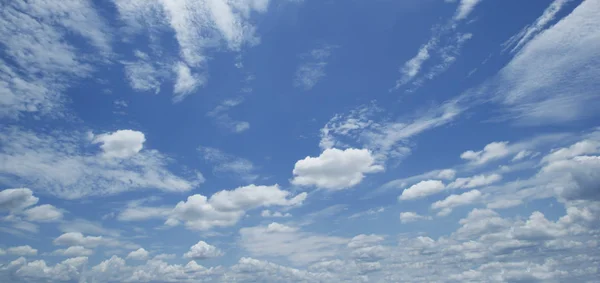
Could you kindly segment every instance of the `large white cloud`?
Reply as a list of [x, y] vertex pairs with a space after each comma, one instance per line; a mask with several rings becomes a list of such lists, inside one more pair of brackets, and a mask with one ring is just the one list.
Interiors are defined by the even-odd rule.
[[46, 203], [45, 205], [40, 205], [26, 210], [24, 213], [29, 221], [50, 222], [59, 220], [63, 218], [63, 212], [55, 207]]
[[127, 259], [140, 260], [145, 260], [149, 258], [149, 252], [147, 251], [143, 248], [140, 248], [136, 250], [131, 252], [127, 255]]
[[10, 254], [20, 256], [30, 256], [37, 255], [38, 251], [39, 250], [35, 249], [28, 245], [23, 245], [25, 246], [21, 246], [11, 247], [6, 250], [8, 254]]
[[381, 165], [375, 164], [375, 160], [370, 151], [365, 149], [347, 149], [343, 150], [332, 148], [325, 149], [321, 155], [317, 157], [307, 157], [296, 162], [293, 171], [294, 177], [291, 182], [296, 185], [305, 186], [314, 186], [325, 189], [334, 190], [339, 190], [349, 188], [358, 184], [362, 181], [366, 174], [378, 172], [384, 169]]
[[442, 209], [437, 215], [446, 215], [450, 213], [454, 207], [456, 207], [471, 204], [477, 201], [481, 198], [482, 194], [479, 190], [472, 190], [459, 195], [451, 195], [444, 199], [436, 202], [430, 206], [434, 209]]

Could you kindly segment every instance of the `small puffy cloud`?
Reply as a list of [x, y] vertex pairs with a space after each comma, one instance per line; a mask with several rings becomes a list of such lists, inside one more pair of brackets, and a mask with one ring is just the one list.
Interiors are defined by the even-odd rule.
[[54, 251], [53, 253], [54, 255], [58, 255], [70, 257], [86, 256], [90, 256], [93, 254], [93, 250], [85, 248], [86, 247], [80, 246], [72, 246], [66, 249], [59, 249]]
[[28, 245], [24, 245], [24, 246], [11, 247], [6, 250], [7, 253], [12, 255], [23, 256], [30, 256], [37, 255], [38, 250], [33, 248], [32, 247]]
[[217, 257], [221, 256], [224, 254], [221, 250], [216, 247], [209, 244], [203, 241], [199, 241], [199, 242], [191, 247], [189, 251], [184, 254], [184, 258], [195, 259], [205, 259]]
[[401, 212], [400, 215], [400, 219], [401, 223], [408, 223], [417, 221], [422, 220], [429, 220], [433, 219], [429, 216], [426, 216], [420, 215], [414, 212]]
[[277, 211], [273, 212], [269, 210], [264, 210], [261, 212], [261, 216], [267, 218], [276, 218], [289, 217], [293, 216], [289, 213], [284, 213]]
[[275, 233], [283, 233], [294, 232], [298, 230], [296, 228], [281, 224], [276, 222], [273, 222], [267, 226], [266, 232]]
[[432, 204], [430, 208], [437, 209], [442, 209], [438, 214], [441, 216], [449, 214], [455, 206], [456, 207], [466, 205], [473, 203], [481, 198], [481, 192], [477, 190], [473, 190], [459, 195], [449, 195], [446, 199], [438, 201]]
[[63, 218], [63, 212], [55, 207], [46, 203], [45, 205], [41, 205], [28, 209], [24, 213], [29, 221], [48, 222], [55, 221], [59, 220]]
[[18, 188], [14, 189], [6, 189], [0, 192], [0, 211], [9, 211], [20, 210], [31, 206], [36, 204], [39, 200], [37, 197], [33, 196], [33, 192], [29, 189], [25, 188]]
[[138, 250], [133, 251], [128, 254], [126, 258], [128, 259], [139, 260], [145, 260], [149, 258], [149, 252], [147, 251], [143, 248], [139, 248]]
[[404, 190], [398, 200], [409, 200], [414, 199], [421, 198], [441, 192], [445, 189], [445, 185], [441, 181], [437, 180], [429, 180], [425, 181], [422, 181]]
[[100, 146], [103, 151], [103, 156], [109, 158], [127, 158], [136, 154], [142, 150], [144, 142], [146, 141], [144, 133], [132, 130], [119, 130], [111, 133], [101, 134], [94, 137], [92, 141], [95, 144], [100, 143]]
[[496, 182], [500, 181], [502, 178], [502, 176], [498, 174], [492, 174], [488, 175], [478, 175], [470, 177], [464, 178], [458, 178], [453, 182], [448, 185], [448, 189], [468, 189], [483, 186], [489, 185]]
[[316, 157], [307, 157], [296, 162], [293, 171], [294, 177], [291, 182], [296, 185], [305, 186], [314, 186], [325, 189], [334, 190], [339, 190], [352, 187], [360, 183], [366, 174], [378, 172], [384, 170], [383, 166], [375, 164], [375, 160], [370, 151], [366, 149], [355, 149], [351, 148], [343, 150], [332, 148], [324, 150], [320, 156]]
[[470, 150], [465, 152], [461, 154], [461, 158], [469, 161], [475, 165], [482, 165], [494, 160], [502, 158], [510, 154], [510, 150], [507, 148], [508, 142], [492, 142], [484, 147], [484, 149], [480, 151], [476, 151]]

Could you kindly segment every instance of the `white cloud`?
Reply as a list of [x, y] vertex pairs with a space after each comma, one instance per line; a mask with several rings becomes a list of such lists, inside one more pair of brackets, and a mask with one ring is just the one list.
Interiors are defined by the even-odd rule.
[[454, 17], [455, 20], [465, 20], [474, 9], [481, 1], [482, 0], [460, 0], [459, 6]]
[[407, 121], [389, 121], [376, 114], [382, 110], [372, 105], [360, 107], [352, 111], [347, 115], [335, 115], [321, 130], [321, 140], [319, 145], [323, 149], [361, 147], [371, 150], [376, 159], [382, 162], [390, 158], [400, 158], [410, 154], [410, 139], [428, 130], [448, 124], [460, 115], [464, 109], [459, 104], [460, 99], [446, 102], [438, 107], [433, 107], [414, 118]]
[[224, 253], [216, 247], [209, 244], [203, 241], [199, 241], [199, 242], [191, 247], [189, 251], [184, 254], [184, 257], [197, 260], [198, 259], [205, 259], [222, 256]]
[[502, 175], [493, 173], [495, 174], [483, 175], [478, 175], [470, 177], [464, 178], [458, 178], [453, 182], [448, 185], [448, 189], [468, 189], [483, 186], [489, 185], [502, 180]]
[[416, 76], [417, 76], [421, 69], [423, 63], [430, 58], [429, 50], [435, 47], [437, 43], [436, 40], [432, 39], [426, 44], [421, 47], [418, 52], [416, 56], [409, 60], [405, 63], [401, 70], [402, 77], [397, 83], [396, 88], [407, 83], [412, 80]]
[[139, 248], [138, 250], [132, 251], [128, 254], [126, 258], [128, 259], [139, 260], [147, 260], [149, 257], [149, 252], [147, 251], [143, 248]]
[[436, 209], [442, 209], [438, 214], [443, 216], [449, 214], [453, 208], [460, 206], [471, 204], [479, 200], [482, 195], [480, 191], [476, 190], [472, 190], [459, 195], [451, 195], [444, 199], [436, 202], [431, 205], [431, 208]]
[[543, 167], [540, 171], [539, 176], [555, 182], [554, 189], [560, 197], [570, 200], [600, 200], [600, 192], [597, 187], [600, 181], [600, 156], [578, 156], [571, 159], [565, 160], [554, 161]]
[[386, 210], [384, 207], [380, 207], [378, 208], [374, 208], [364, 211], [353, 214], [347, 218], [352, 219], [353, 219], [366, 216], [375, 215], [379, 214], [385, 211]]
[[37, 255], [38, 251], [39, 250], [35, 249], [28, 245], [23, 246], [11, 247], [6, 250], [8, 254], [20, 256], [30, 256]]
[[266, 232], [271, 233], [283, 233], [294, 232], [298, 230], [297, 228], [284, 225], [276, 222], [273, 222], [268, 225], [267, 226]]
[[490, 161], [496, 160], [507, 156], [510, 152], [507, 148], [508, 142], [492, 142], [484, 147], [482, 151], [474, 151], [470, 150], [462, 153], [460, 156], [463, 159], [468, 160], [477, 165], [482, 165]]
[[268, 186], [264, 186], [248, 185], [250, 186], [240, 187], [230, 191], [220, 191], [214, 194], [209, 198], [199, 194], [189, 196], [186, 201], [179, 202], [172, 211], [166, 224], [171, 226], [176, 225], [182, 220], [189, 229], [206, 230], [215, 227], [224, 227], [231, 226], [237, 223], [245, 213], [249, 210], [261, 207], [278, 206], [294, 206], [301, 205], [306, 198], [307, 194], [302, 193], [290, 198], [290, 192], [281, 190], [278, 185]]
[[207, 116], [214, 118], [219, 126], [223, 127], [230, 131], [234, 133], [242, 133], [250, 128], [250, 124], [245, 121], [239, 121], [235, 120], [227, 113], [230, 109], [235, 107], [239, 105], [244, 101], [243, 97], [237, 97], [239, 98], [225, 100], [211, 111], [207, 113]]
[[[3, 46], [2, 55], [3, 59], [0, 59], [0, 117], [18, 118], [28, 113], [59, 117], [63, 115], [63, 108], [66, 98], [63, 93], [73, 82], [88, 75], [92, 70], [90, 60], [103, 60], [110, 52], [110, 34], [103, 21], [96, 12], [89, 1], [64, 1], [59, 4], [46, 0], [33, 1], [12, 1], [4, 6], [0, 14], [0, 42]], [[84, 44], [92, 44], [94, 48], [77, 48], [67, 42], [67, 35], [77, 37]]]
[[346, 189], [354, 186], [360, 183], [366, 174], [378, 172], [384, 170], [383, 166], [375, 164], [375, 160], [368, 149], [355, 149], [351, 148], [343, 150], [332, 148], [323, 151], [319, 157], [307, 157], [296, 162], [293, 171], [294, 177], [291, 182], [296, 185], [305, 186], [314, 186], [325, 189], [334, 190]]
[[400, 215], [400, 219], [401, 223], [408, 223], [417, 221], [422, 220], [429, 220], [433, 219], [429, 216], [426, 216], [420, 215], [414, 212], [401, 212]]
[[99, 143], [101, 148], [103, 151], [103, 156], [107, 158], [128, 158], [138, 153], [142, 150], [144, 142], [146, 141], [144, 133], [132, 130], [119, 130], [115, 132], [97, 135], [93, 138], [92, 143], [96, 144]]
[[55, 207], [46, 203], [45, 205], [40, 205], [26, 210], [24, 213], [28, 220], [31, 221], [48, 222], [60, 220], [63, 216], [63, 212]]
[[205, 84], [205, 78], [201, 76], [193, 75], [190, 69], [184, 62], [179, 62], [174, 66], [174, 70], [177, 78], [174, 87], [174, 94], [173, 101], [178, 102], [182, 101], [185, 97], [193, 92], [197, 88]]
[[316, 261], [326, 257], [332, 257], [338, 254], [339, 249], [344, 245], [348, 243], [347, 239], [336, 237], [320, 235], [306, 232], [302, 232], [290, 227], [280, 224], [274, 225], [273, 223], [268, 226], [263, 226], [249, 227], [240, 229], [240, 245], [250, 253], [257, 256], [284, 257], [295, 263], [304, 264]]
[[149, 59], [149, 55], [136, 49], [134, 53], [137, 60], [132, 62], [127, 61], [121, 62], [124, 66], [127, 79], [130, 85], [134, 90], [143, 91], [154, 91], [154, 93], [160, 93], [161, 81], [166, 75], [163, 70], [164, 66], [160, 66], [160, 62], [155, 62]]
[[600, 153], [600, 141], [594, 140], [583, 140], [576, 143], [567, 148], [562, 148], [554, 150], [549, 154], [545, 156], [542, 160], [543, 163], [548, 163], [561, 160], [568, 159], [581, 155], [592, 154]]
[[598, 66], [600, 56], [600, 52], [596, 47], [600, 41], [600, 32], [597, 28], [599, 19], [596, 15], [600, 12], [600, 5], [595, 1], [583, 1], [573, 12], [551, 27], [540, 33], [523, 46], [513, 59], [500, 71], [496, 77], [485, 84], [485, 91], [506, 107], [508, 117], [523, 125], [555, 124], [575, 121], [585, 118], [596, 116], [600, 104], [599, 93], [593, 90], [600, 88], [598, 80], [593, 79], [599, 76]]
[[539, 33], [543, 31], [551, 21], [553, 21], [557, 15], [564, 6], [572, 0], [554, 0], [544, 11], [542, 15], [532, 24], [525, 27], [517, 34], [512, 37], [506, 42], [503, 45], [505, 50], [511, 47], [511, 52], [516, 52]]
[[142, 150], [144, 138], [143, 134], [138, 132], [121, 131], [97, 136], [94, 140], [102, 143], [103, 152], [96, 155], [83, 149], [89, 148], [90, 139], [85, 138], [83, 133], [76, 132], [72, 133], [57, 130], [50, 134], [35, 133], [17, 128], [5, 128], [0, 135], [0, 174], [6, 182], [13, 183], [31, 182], [32, 187], [62, 198], [74, 199], [92, 195], [110, 195], [126, 191], [152, 188], [168, 191], [188, 191], [200, 184], [203, 180], [200, 175], [187, 179], [175, 175], [166, 168], [170, 161], [168, 157], [155, 150], [149, 149]]
[[65, 249], [59, 249], [54, 251], [53, 254], [56, 255], [66, 256], [67, 257], [90, 256], [94, 253], [93, 250], [85, 248], [86, 247], [80, 246], [72, 246]]
[[79, 232], [67, 232], [54, 239], [53, 242], [54, 245], [67, 246], [71, 247], [74, 246], [81, 246], [87, 248], [95, 248], [99, 246], [115, 247], [134, 248], [138, 248], [137, 245], [124, 242], [118, 240], [114, 238], [109, 237], [97, 236], [85, 236]]
[[19, 188], [15, 189], [7, 189], [0, 191], [0, 210], [17, 211], [35, 205], [39, 200], [37, 197], [33, 196], [33, 192], [29, 189], [25, 188]]
[[446, 187], [441, 181], [437, 180], [428, 180], [426, 181], [422, 181], [404, 190], [401, 195], [398, 199], [401, 200], [408, 200], [421, 198], [442, 192]]
[[246, 159], [234, 156], [235, 155], [228, 154], [216, 148], [206, 147], [200, 147], [199, 150], [205, 160], [213, 164], [214, 163], [213, 172], [218, 173], [231, 174], [247, 182], [251, 182], [257, 179], [258, 175], [254, 172], [255, 168], [252, 162]]
[[310, 52], [301, 56], [305, 61], [297, 68], [294, 79], [294, 86], [305, 90], [309, 90], [313, 88], [326, 74], [325, 69], [327, 65], [327, 59], [330, 57], [333, 46], [324, 46], [326, 47], [318, 48], [314, 49]]
[[290, 217], [293, 216], [289, 213], [284, 213], [277, 211], [273, 212], [269, 210], [264, 210], [261, 212], [261, 216], [267, 218], [277, 218]]

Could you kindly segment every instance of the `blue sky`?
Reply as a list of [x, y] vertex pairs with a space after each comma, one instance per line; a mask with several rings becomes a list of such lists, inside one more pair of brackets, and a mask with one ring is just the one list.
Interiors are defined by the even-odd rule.
[[596, 282], [599, 274], [600, 185], [600, 48], [599, 0], [494, 1], [490, 0], [317, 1], [309, 0], [190, 0], [8, 1], [0, 12], [0, 279], [9, 282], [425, 282]]

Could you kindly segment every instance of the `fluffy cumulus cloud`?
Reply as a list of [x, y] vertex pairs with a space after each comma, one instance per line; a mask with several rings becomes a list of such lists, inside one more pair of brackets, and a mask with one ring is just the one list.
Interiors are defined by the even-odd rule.
[[132, 251], [127, 255], [127, 259], [140, 260], [145, 260], [149, 258], [149, 252], [147, 251], [143, 248], [139, 248], [138, 250]]
[[366, 174], [378, 172], [384, 170], [383, 166], [376, 164], [374, 158], [369, 150], [363, 149], [347, 149], [343, 150], [332, 148], [324, 150], [320, 156], [316, 157], [307, 157], [296, 162], [293, 171], [294, 177], [291, 182], [296, 185], [305, 186], [317, 186], [315, 187], [331, 190], [339, 190], [349, 188], [358, 184], [362, 181]]
[[33, 193], [30, 189], [24, 188], [19, 188], [17, 189], [7, 189], [0, 191], [0, 210], [7, 211], [20, 210], [24, 208], [29, 207], [36, 204], [40, 199], [34, 196], [33, 197]]
[[203, 241], [199, 241], [199, 242], [192, 246], [191, 246], [189, 251], [184, 254], [184, 258], [195, 259], [193, 260], [205, 259], [222, 256], [224, 254], [221, 250], [216, 247], [209, 244]]
[[12, 255], [23, 256], [32, 256], [37, 255], [38, 251], [39, 250], [35, 249], [28, 245], [23, 245], [25, 246], [21, 246], [11, 247], [6, 250], [7, 253]]
[[78, 257], [80, 256], [85, 257], [90, 256], [95, 252], [91, 249], [89, 249], [82, 246], [71, 246], [65, 249], [58, 249], [53, 252], [54, 255], [57, 255], [69, 257]]
[[460, 156], [461, 158], [469, 161], [477, 165], [482, 165], [494, 160], [502, 158], [506, 156], [510, 153], [507, 147], [508, 142], [494, 142], [485, 146], [483, 149], [484, 150], [476, 151], [471, 150], [463, 152]]
[[474, 190], [458, 195], [451, 195], [444, 199], [436, 202], [431, 205], [431, 208], [436, 209], [442, 209], [437, 215], [446, 215], [450, 213], [453, 208], [460, 206], [471, 204], [477, 201], [481, 198], [482, 194], [479, 190]]
[[438, 193], [442, 191], [446, 188], [442, 181], [436, 180], [429, 180], [425, 181], [422, 181], [404, 190], [400, 196], [399, 195], [399, 200], [409, 200], [414, 199], [421, 198]]
[[182, 223], [189, 229], [200, 230], [207, 230], [216, 227], [227, 227], [235, 225], [248, 211], [262, 207], [270, 207], [274, 206], [287, 207], [293, 207], [301, 205], [307, 197], [307, 193], [300, 193], [294, 196], [288, 191], [282, 190], [278, 185], [266, 186], [249, 185], [231, 190], [218, 191], [209, 197], [199, 194], [189, 196], [186, 201], [182, 201], [176, 204], [174, 208], [159, 207], [161, 208], [138, 206], [131, 206], [124, 210], [118, 217], [119, 220], [126, 221], [140, 221], [153, 218], [165, 219], [165, 225], [170, 226], [176, 226]]
[[[142, 148], [145, 138], [143, 133], [129, 130], [124, 130], [93, 136], [78, 132], [63, 132], [57, 131], [50, 134], [37, 133], [13, 127], [3, 129], [0, 138], [0, 165], [0, 176], [10, 183], [20, 183], [27, 179], [34, 186], [61, 198], [73, 199], [93, 195], [109, 195], [131, 190], [150, 189], [158, 189], [168, 191], [188, 191], [200, 184], [203, 180], [199, 174], [186, 178], [177, 176], [167, 169], [169, 158], [155, 150]], [[95, 150], [89, 146], [100, 142], [100, 153], [95, 154]]]

